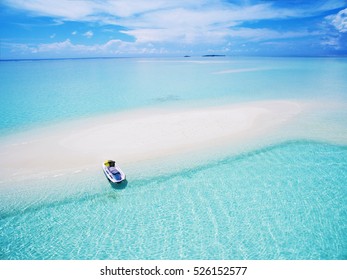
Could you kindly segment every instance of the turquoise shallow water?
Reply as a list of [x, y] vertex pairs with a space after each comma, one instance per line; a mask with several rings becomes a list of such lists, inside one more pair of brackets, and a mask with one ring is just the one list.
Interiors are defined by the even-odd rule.
[[[191, 166], [167, 170], [141, 178], [131, 177], [132, 170], [125, 170], [129, 175], [127, 185], [119, 189], [111, 188], [100, 170], [45, 179], [11, 182], [4, 178], [0, 179], [0, 259], [347, 259], [347, 145], [313, 141], [304, 137], [306, 129], [321, 140], [326, 133], [328, 139], [345, 139], [347, 114], [344, 108], [327, 107], [314, 112], [303, 121], [303, 126], [290, 130], [300, 130], [299, 139], [287, 138], [282, 129], [275, 142], [244, 153], [225, 150], [225, 156], [211, 157]], [[343, 104], [347, 102], [347, 60], [335, 58], [228, 58], [206, 59], [142, 59], [68, 60], [0, 62], [0, 135], [4, 136], [22, 130], [83, 117], [138, 108], [151, 107], [220, 104], [271, 99], [323, 100]], [[160, 170], [166, 168], [157, 163]]]
[[323, 98], [346, 102], [347, 84], [345, 80], [347, 69], [347, 59], [343, 58], [222, 58], [165, 59], [133, 59], [46, 60], [38, 61], [0, 61], [0, 135], [20, 130], [48, 124], [54, 121], [64, 121], [81, 117], [97, 115], [142, 107], [178, 104], [221, 104], [268, 99], [310, 99]]
[[[295, 141], [284, 143], [199, 166], [194, 169], [158, 177], [154, 176], [142, 181], [131, 178], [124, 189], [115, 189], [105, 186], [105, 178], [96, 175], [93, 180], [73, 180], [66, 178], [55, 182], [58, 188], [82, 188], [80, 192], [59, 199], [54, 195], [45, 194], [37, 195], [37, 200], [28, 204], [24, 208], [3, 210], [3, 217], [0, 222], [1, 234], [1, 259], [347, 259], [347, 187], [347, 147], [307, 141]], [[25, 195], [19, 192], [8, 196], [7, 202]]]

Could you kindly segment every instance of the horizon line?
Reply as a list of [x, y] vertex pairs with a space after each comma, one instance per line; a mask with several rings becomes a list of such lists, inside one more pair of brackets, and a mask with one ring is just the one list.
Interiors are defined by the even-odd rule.
[[234, 55], [212, 54], [206, 54], [204, 55], [181, 55], [173, 56], [175, 55], [169, 56], [94, 56], [90, 57], [86, 56], [87, 57], [61, 57], [53, 58], [55, 57], [49, 58], [50, 57], [44, 58], [10, 58], [0, 59], [0, 61], [24, 61], [57, 60], [85, 60], [106, 59], [125, 59], [148, 58], [208, 58], [221, 58], [225, 57], [232, 58], [238, 58], [257, 57], [261, 58], [262, 57], [267, 58], [265, 57], [272, 58], [313, 58], [346, 58], [347, 54], [341, 55]]

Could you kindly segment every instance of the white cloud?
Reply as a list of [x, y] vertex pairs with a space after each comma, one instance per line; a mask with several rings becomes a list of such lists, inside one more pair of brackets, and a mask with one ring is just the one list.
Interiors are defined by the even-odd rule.
[[347, 8], [345, 8], [337, 13], [336, 15], [331, 15], [327, 17], [326, 18], [331, 21], [330, 22], [338, 31], [343, 33], [347, 32]]
[[[306, 36], [317, 36], [319, 32], [308, 32], [304, 26], [301, 30], [290, 30], [278, 31], [274, 29], [242, 27], [244, 22], [256, 22], [262, 20], [269, 20], [307, 17], [338, 8], [345, 7], [345, 1], [341, 0], [313, 1], [304, 5], [278, 5], [276, 1], [235, 1], [234, 4], [223, 0], [178, 0], [174, 1], [166, 0], [82, 0], [78, 1], [64, 0], [3, 0], [6, 5], [26, 11], [33, 15], [48, 16], [60, 23], [68, 21], [75, 21], [91, 23], [96, 23], [100, 26], [104, 25], [116, 25], [115, 30], [119, 30], [119, 26], [123, 27], [120, 32], [133, 37], [135, 42], [130, 43], [117, 40], [112, 40], [102, 45], [75, 45], [69, 40], [52, 44], [31, 45], [22, 46], [22, 51], [26, 48], [40, 53], [50, 50], [58, 51], [69, 50], [73, 52], [92, 52], [108, 54], [134, 53], [138, 52], [142, 53], [165, 52], [160, 46], [174, 44], [184, 47], [194, 45], [197, 49], [202, 45], [206, 46], [204, 50], [226, 44], [231, 41], [241, 39], [254, 42], [264, 42], [271, 39], [298, 38]], [[328, 17], [331, 24], [341, 32], [347, 32], [346, 19], [347, 12], [345, 8], [335, 15]], [[95, 35], [91, 30], [81, 34], [87, 38], [91, 38]], [[78, 31], [73, 31], [70, 35], [76, 35]], [[111, 30], [109, 26], [103, 32]]]
[[22, 54], [32, 53], [33, 49], [32, 48], [29, 44], [17, 43], [2, 42], [1, 45], [1, 47], [5, 49], [9, 49], [11, 53]]
[[[270, 4], [259, 4], [257, 5], [240, 7], [233, 5], [220, 5], [207, 9], [195, 10], [183, 9], [183, 8], [155, 11], [139, 15], [139, 16], [123, 23], [131, 30], [121, 32], [134, 37], [139, 42], [175, 42], [189, 44], [204, 43], [208, 42], [214, 44], [222, 43], [231, 36], [250, 38], [255, 34], [257, 39], [261, 39], [264, 32], [259, 32], [259, 29], [236, 28], [245, 21], [277, 18], [294, 17], [297, 11], [284, 9], [280, 10], [273, 9]], [[281, 36], [275, 31], [266, 30], [266, 36], [270, 38], [272, 33], [275, 39]], [[290, 36], [284, 35], [288, 37], [302, 36], [303, 32], [294, 32]]]
[[109, 16], [120, 18], [124, 18], [131, 17], [138, 14], [161, 9], [169, 9], [175, 7], [186, 6], [184, 7], [194, 6], [198, 6], [203, 3], [210, 1], [198, 0], [178, 0], [174, 1], [162, 0], [149, 0], [145, 1], [141, 0], [120, 0], [116, 1], [112, 0], [81, 0], [79, 1], [63, 0], [3, 0], [6, 5], [22, 10], [25, 10], [37, 15], [56, 17], [66, 20], [88, 20], [92, 21], [107, 20]]
[[72, 47], [73, 46], [68, 38], [66, 41], [62, 42], [57, 42], [49, 44], [40, 44], [35, 47], [31, 47], [31, 49], [33, 53], [52, 52], [58, 52], [63, 49], [67, 49]]
[[[102, 1], [96, 0], [82, 1], [60, 0], [4, 0], [7, 5], [30, 12], [34, 14], [54, 17], [60, 20], [71, 21], [97, 22], [101, 24], [111, 24], [122, 26], [127, 30], [122, 32], [134, 37], [139, 42], [172, 42], [177, 41], [185, 43], [218, 42], [222, 42], [228, 37], [228, 29], [241, 24], [245, 21], [255, 20], [303, 17], [341, 6], [344, 1], [338, 0], [331, 0], [308, 7], [306, 4], [305, 8], [296, 6], [289, 8], [278, 7], [271, 2], [252, 5], [252, 1], [245, 1], [241, 6], [220, 0], [178, 0], [174, 1], [162, 0], [129, 0], [106, 0]], [[338, 21], [343, 14], [336, 18], [336, 25], [343, 31], [346, 19]], [[93, 32], [89, 31], [84, 34], [88, 39], [93, 36]]]
[[281, 32], [265, 28], [236, 28], [226, 28], [215, 30], [209, 30], [207, 27], [203, 32], [200, 28], [194, 29], [187, 29], [181, 30], [177, 28], [173, 29], [146, 29], [126, 31], [122, 31], [122, 32], [137, 38], [136, 42], [141, 43], [160, 42], [162, 43], [167, 42], [180, 44], [192, 44], [198, 42], [213, 45], [224, 43], [233, 38], [241, 38], [256, 42], [257, 41], [265, 41], [271, 39], [277, 39], [298, 38], [308, 36], [317, 36], [322, 34], [321, 32], [315, 31], [310, 32], [305, 30], [299, 31], [283, 31]]
[[340, 49], [340, 37], [338, 36], [328, 36], [321, 41], [321, 45], [326, 47], [336, 49], [336, 50]]
[[94, 35], [93, 32], [90, 30], [86, 32], [82, 35], [88, 38], [94, 37], [92, 36]]
[[21, 10], [25, 10], [37, 15], [49, 16], [61, 18], [67, 20], [79, 20], [93, 13], [94, 11], [94, 6], [93, 2], [87, 1], [80, 1], [60, 0], [58, 1], [52, 0], [5, 0], [3, 1], [8, 5], [14, 7]]
[[55, 32], [54, 34], [50, 35], [51, 40], [52, 39], [56, 37], [56, 36]]
[[[167, 35], [165, 30], [141, 30], [141, 34], [133, 34], [139, 38], [136, 42], [127, 42], [117, 39], [110, 40], [104, 44], [94, 44], [88, 45], [72, 43], [69, 38], [64, 41], [46, 44], [7, 44], [6, 48], [11, 48], [14, 52], [23, 53], [30, 53], [38, 55], [53, 54], [64, 56], [64, 54], [73, 55], [86, 55], [90, 54], [105, 55], [127, 55], [150, 54], [160, 54], [169, 53], [170, 44], [164, 44], [166, 48], [162, 47], [161, 40], [166, 43], [168, 39], [173, 44], [188, 42], [189, 38], [184, 38], [179, 30], [174, 34]], [[268, 29], [261, 29], [240, 28], [236, 29], [220, 31], [222, 34], [213, 33], [204, 35], [212, 37], [221, 41], [225, 38], [246, 38], [250, 41], [257, 42], [272, 39], [277, 39], [306, 36], [312, 33], [304, 32], [286, 32], [282, 33]], [[230, 50], [230, 44], [226, 41], [225, 47], [218, 51], [225, 52]], [[326, 40], [325, 45], [332, 45], [334, 42]], [[176, 51], [178, 54], [185, 51], [183, 49]], [[200, 35], [192, 33], [192, 37]], [[319, 35], [319, 33], [315, 33], [312, 35]], [[176, 37], [177, 41], [171, 39]], [[154, 42], [159, 44], [152, 44]], [[185, 34], [190, 34], [186, 32]]]
[[44, 44], [21, 44], [7, 43], [2, 45], [5, 47], [11, 49], [13, 53], [24, 54], [34, 54], [40, 56], [40, 55], [51, 54], [63, 56], [68, 55], [84, 55], [89, 54], [112, 55], [123, 55], [146, 54], [160, 54], [167, 53], [167, 50], [161, 47], [159, 48], [155, 47], [151, 44], [145, 44], [134, 42], [126, 42], [119, 40], [111, 40], [103, 44], [86, 45], [80, 44], [73, 44], [69, 38], [64, 41], [59, 42]]
[[[262, 4], [252, 3], [254, 1], [241, 1], [241, 5], [232, 4], [226, 1], [220, 0], [178, 0], [174, 1], [168, 0], [116, 0], [82, 0], [78, 1], [64, 0], [2, 0], [7, 5], [21, 10], [25, 10], [37, 15], [51, 16], [65, 20], [107, 21], [113, 18], [113, 20], [133, 19], [145, 14], [154, 15], [162, 14], [167, 15], [172, 11], [189, 11], [192, 16], [195, 12], [200, 18], [209, 17], [210, 13], [221, 12], [221, 20], [226, 15], [231, 16], [233, 20], [257, 19], [270, 18], [297, 17], [310, 16], [318, 12], [330, 10], [345, 6], [344, 0], [329, 0], [309, 5], [305, 5], [305, 8], [301, 8], [296, 5], [290, 8], [276, 8], [271, 1]], [[182, 14], [179, 18], [184, 19], [186, 14]]]
[[235, 37], [246, 38], [251, 41], [263, 41], [271, 39], [276, 39], [297, 38], [309, 36], [315, 36], [322, 35], [322, 33], [318, 31], [312, 31], [310, 32], [305, 30], [299, 31], [289, 31], [281, 32], [273, 30], [266, 28], [238, 28], [230, 31], [229, 34], [230, 36]]

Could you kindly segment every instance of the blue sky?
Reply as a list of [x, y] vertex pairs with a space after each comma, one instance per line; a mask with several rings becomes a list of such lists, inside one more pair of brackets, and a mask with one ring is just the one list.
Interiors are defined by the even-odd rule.
[[0, 59], [43, 58], [97, 57], [203, 55], [201, 54], [298, 56], [347, 55], [347, 1], [342, 0], [186, 0], [2, 0], [0, 4]]

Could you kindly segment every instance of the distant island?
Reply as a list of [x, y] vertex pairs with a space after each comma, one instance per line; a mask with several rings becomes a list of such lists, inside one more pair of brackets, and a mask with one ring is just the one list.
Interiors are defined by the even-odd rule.
[[203, 55], [203, 57], [225, 57], [225, 55], [219, 55], [212, 54], [208, 55]]

